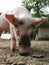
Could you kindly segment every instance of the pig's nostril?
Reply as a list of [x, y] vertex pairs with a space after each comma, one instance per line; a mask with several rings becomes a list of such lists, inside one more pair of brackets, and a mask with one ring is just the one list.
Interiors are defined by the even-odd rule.
[[27, 56], [31, 54], [28, 52], [21, 52], [20, 55], [23, 56]]

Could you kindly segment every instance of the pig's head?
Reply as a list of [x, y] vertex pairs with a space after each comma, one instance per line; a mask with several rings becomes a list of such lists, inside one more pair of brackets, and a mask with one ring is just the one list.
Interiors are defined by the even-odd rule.
[[43, 17], [39, 18], [33, 18], [30, 16], [25, 17], [27, 16], [25, 16], [20, 19], [20, 20], [13, 15], [7, 14], [5, 14], [5, 16], [8, 20], [9, 22], [13, 24], [17, 29], [18, 27], [18, 31], [20, 38], [19, 45], [20, 49], [19, 49], [21, 54], [28, 54], [30, 46], [30, 36], [33, 30], [33, 28], [37, 27], [42, 23], [48, 20], [46, 19], [48, 18]]

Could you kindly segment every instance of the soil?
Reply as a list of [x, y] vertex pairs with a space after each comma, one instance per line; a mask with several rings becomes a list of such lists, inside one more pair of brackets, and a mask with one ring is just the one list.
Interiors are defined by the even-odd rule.
[[16, 51], [13, 53], [11, 52], [10, 47], [10, 40], [6, 40], [0, 39], [0, 65], [49, 65], [49, 41], [34, 41], [34, 39], [31, 43], [31, 47], [30, 54], [29, 56], [21, 56], [19, 53], [18, 46], [16, 46]]

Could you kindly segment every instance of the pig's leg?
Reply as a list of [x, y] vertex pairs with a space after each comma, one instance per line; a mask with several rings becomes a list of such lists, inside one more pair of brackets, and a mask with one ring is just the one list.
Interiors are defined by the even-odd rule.
[[0, 29], [0, 37], [2, 33], [2, 32]]
[[10, 25], [10, 29], [11, 37], [11, 47], [10, 47], [13, 53], [15, 51], [16, 45], [16, 41], [14, 33], [14, 27], [11, 23]]
[[[0, 28], [0, 37], [3, 32], [8, 32], [2, 29], [5, 27], [2, 25]], [[9, 30], [8, 29], [8, 31], [9, 31]]]

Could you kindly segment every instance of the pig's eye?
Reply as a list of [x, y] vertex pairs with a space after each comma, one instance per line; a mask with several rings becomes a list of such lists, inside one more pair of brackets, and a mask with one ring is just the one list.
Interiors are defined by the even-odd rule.
[[20, 20], [19, 25], [23, 25], [24, 24], [22, 20], [21, 22]]

